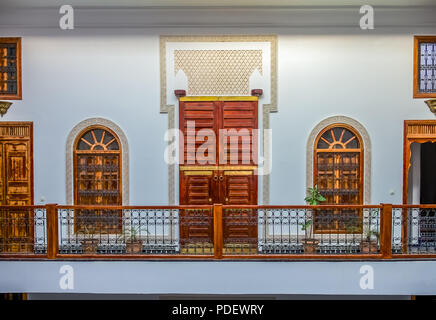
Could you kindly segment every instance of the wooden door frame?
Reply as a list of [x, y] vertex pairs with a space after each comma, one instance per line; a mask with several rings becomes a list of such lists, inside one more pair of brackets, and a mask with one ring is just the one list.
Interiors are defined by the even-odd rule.
[[[179, 99], [179, 119], [178, 123], [180, 131], [183, 131], [184, 122], [183, 107], [185, 102], [214, 102], [214, 106], [218, 108], [217, 112], [215, 114], [218, 120], [217, 130], [221, 129], [222, 125], [222, 108], [221, 106], [223, 102], [240, 102], [249, 101], [256, 102], [255, 117], [255, 129], [258, 129], [258, 96], [180, 96]], [[211, 166], [209, 165], [201, 166], [197, 164], [190, 166], [198, 170], [213, 170], [218, 176], [223, 175], [223, 171], [228, 170], [227, 168], [232, 168], [239, 167], [243, 168], [245, 165], [232, 165], [228, 166], [219, 164], [219, 156], [221, 152], [220, 148], [218, 146], [220, 140], [218, 134], [216, 141], [216, 164]], [[182, 173], [185, 170], [181, 170], [181, 165], [179, 164], [178, 168], [179, 176], [179, 203], [181, 202], [182, 196]], [[259, 179], [256, 175], [255, 192], [255, 201], [258, 205], [258, 187]], [[179, 160], [183, 159], [183, 167], [188, 167], [191, 165], [186, 165], [184, 162], [184, 156], [179, 151]], [[184, 149], [184, 141], [179, 140], [179, 150], [182, 150], [182, 145]], [[216, 190], [214, 193], [215, 197], [218, 191], [218, 197], [222, 198], [220, 190]], [[255, 155], [258, 159], [258, 154]]]
[[[436, 142], [436, 120], [404, 120], [403, 135], [403, 190], [402, 201], [405, 206], [408, 202], [409, 180], [409, 174], [411, 163], [411, 143], [417, 143]], [[403, 252], [407, 252], [408, 213], [406, 208], [402, 215], [402, 246]], [[416, 129], [412, 129], [414, 125]]]
[[[436, 142], [436, 120], [404, 120], [403, 135], [403, 191], [402, 200], [403, 204], [408, 204], [409, 179], [409, 172], [411, 164], [411, 143], [417, 143]], [[416, 132], [410, 132], [412, 126], [418, 126]], [[429, 129], [434, 126], [434, 130]]]

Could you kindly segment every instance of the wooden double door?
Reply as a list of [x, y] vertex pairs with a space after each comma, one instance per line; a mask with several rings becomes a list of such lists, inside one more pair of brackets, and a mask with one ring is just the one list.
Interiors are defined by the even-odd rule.
[[[179, 193], [181, 205], [209, 205], [213, 204], [236, 205], [257, 205], [257, 190], [258, 186], [257, 167], [257, 150], [258, 102], [256, 97], [181, 97], [179, 104], [179, 127], [183, 133], [180, 145], [180, 161], [184, 164], [179, 166]], [[247, 216], [241, 217], [236, 224], [231, 222], [228, 211], [224, 210], [223, 215], [224, 241], [231, 239], [252, 239], [257, 238], [257, 225], [245, 223]], [[188, 239], [200, 238], [205, 239], [213, 239], [213, 223], [208, 224], [196, 224], [195, 219], [190, 219], [191, 225], [181, 226], [181, 237]]]
[[2, 122], [0, 125], [0, 205], [5, 206], [16, 206], [16, 208], [0, 209], [0, 252], [28, 252], [33, 251], [34, 235], [34, 221], [32, 209], [22, 208], [24, 206], [33, 204], [33, 124], [30, 122]]

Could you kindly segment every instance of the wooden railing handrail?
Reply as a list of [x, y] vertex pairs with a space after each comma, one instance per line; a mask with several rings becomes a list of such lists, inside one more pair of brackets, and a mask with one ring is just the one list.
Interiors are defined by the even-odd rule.
[[[224, 205], [220, 204], [206, 205], [169, 205], [147, 206], [121, 206], [81, 205], [69, 205], [47, 204], [46, 205], [4, 206], [0, 206], [0, 210], [20, 210], [45, 209], [47, 252], [45, 256], [48, 259], [64, 258], [65, 254], [59, 254], [59, 223], [62, 212], [59, 210], [181, 210], [188, 209], [209, 210], [213, 215], [213, 240], [214, 252], [211, 257], [216, 259], [233, 258], [239, 257], [243, 259], [249, 258], [249, 255], [231, 255], [227, 254], [223, 255], [224, 247], [224, 232], [223, 225], [225, 222], [225, 210], [237, 209], [272, 210], [282, 209], [285, 210], [300, 210], [333, 209], [343, 210], [352, 209], [379, 209], [380, 224], [379, 225], [379, 235], [380, 253], [368, 255], [364, 253], [352, 256], [353, 258], [364, 257], [383, 259], [389, 259], [403, 257], [416, 257], [416, 255], [404, 255], [392, 253], [393, 240], [393, 216], [395, 210], [402, 209], [401, 217], [402, 239], [402, 253], [407, 253], [408, 248], [407, 235], [407, 229], [408, 209], [436, 209], [436, 204], [428, 204], [422, 205], [406, 204], [352, 205], [318, 205], [314, 206], [308, 205]], [[2, 254], [2, 257], [20, 256], [19, 254], [9, 255]], [[432, 255], [420, 255], [436, 259], [436, 254]], [[257, 255], [264, 258], [270, 256], [263, 254]], [[42, 257], [41, 254], [34, 254], [33, 257]], [[286, 257], [286, 254], [280, 254], [276, 257]], [[327, 255], [312, 255], [321, 258]], [[32, 257], [32, 255], [27, 254], [22, 256]], [[183, 255], [183, 260], [187, 257]], [[304, 258], [305, 254], [300, 256]], [[160, 256], [154, 255], [155, 258]], [[180, 256], [174, 255], [175, 258]], [[399, 219], [396, 215], [395, 219]], [[36, 217], [36, 210], [34, 214]]]
[[328, 209], [332, 208], [343, 209], [381, 209], [383, 205], [223, 205], [223, 209], [281, 209]]
[[436, 204], [402, 204], [398, 204], [396, 205], [394, 204], [392, 205], [393, 209], [398, 209], [402, 208], [403, 209], [414, 208], [418, 209], [423, 208], [432, 208], [436, 209]]
[[46, 205], [0, 205], [0, 211], [2, 208], [7, 209], [45, 209], [46, 207]]
[[87, 210], [91, 210], [95, 209], [96, 210], [100, 209], [107, 210], [166, 210], [189, 209], [211, 209], [214, 207], [211, 205], [177, 205], [163, 206], [159, 205], [155, 206], [123, 206], [101, 205], [58, 205], [57, 208], [60, 209], [66, 209], [64, 210], [72, 209]]
[[[148, 209], [204, 209], [213, 208], [213, 205], [155, 205], [157, 206], [149, 205], [145, 206], [131, 205], [126, 206], [122, 205], [112, 206], [114, 205], [57, 205], [57, 209], [106, 209], [110, 210], [131, 209]], [[245, 209], [243, 208], [252, 209], [324, 209], [333, 208], [344, 209], [348, 208], [355, 209], [364, 208], [362, 209], [382, 208], [382, 205], [372, 204], [374, 205], [319, 205], [315, 206], [307, 205], [222, 205], [223, 209], [234, 209], [238, 208]], [[419, 209], [432, 208], [436, 209], [436, 204], [392, 204], [392, 209], [403, 209], [414, 208]], [[7, 209], [46, 209], [47, 205], [0, 205], [0, 211], [2, 208]]]

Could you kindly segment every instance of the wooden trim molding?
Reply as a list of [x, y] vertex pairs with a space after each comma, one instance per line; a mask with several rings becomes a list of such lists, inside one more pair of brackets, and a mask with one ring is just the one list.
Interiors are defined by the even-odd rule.
[[413, 81], [413, 98], [436, 98], [436, 92], [428, 93], [426, 93], [420, 92], [419, 87], [419, 44], [422, 42], [432, 42], [436, 43], [436, 36], [415, 36], [414, 39], [414, 57], [413, 68], [414, 72]]
[[256, 96], [185, 96], [179, 98], [179, 101], [258, 101], [258, 97]]
[[93, 126], [102, 126], [107, 128], [114, 132], [119, 138], [121, 150], [121, 160], [122, 166], [121, 170], [122, 174], [122, 205], [127, 206], [129, 203], [129, 147], [127, 138], [123, 131], [118, 125], [111, 121], [103, 118], [91, 118], [82, 121], [75, 126], [70, 132], [67, 138], [65, 154], [66, 154], [66, 203], [69, 205], [73, 205], [73, 178], [74, 180], [73, 159], [74, 149], [76, 138], [86, 129]]
[[[9, 100], [21, 100], [22, 98], [22, 59], [21, 38], [19, 37], [9, 37], [7, 38], [0, 38], [0, 43], [5, 43], [9, 44], [11, 43], [16, 44], [16, 74], [17, 80], [16, 78], [17, 89], [15, 94], [4, 94], [0, 93], [0, 99]], [[1, 59], [1, 55], [0, 53], [0, 57]]]
[[314, 148], [315, 142], [320, 133], [325, 130], [325, 128], [332, 125], [341, 124], [353, 128], [360, 136], [362, 140], [364, 152], [363, 153], [363, 175], [362, 173], [363, 181], [363, 204], [369, 204], [371, 200], [371, 142], [369, 134], [363, 125], [354, 119], [344, 116], [334, 116], [326, 119], [317, 124], [311, 132], [308, 138], [306, 148], [306, 188], [313, 187], [314, 163]]

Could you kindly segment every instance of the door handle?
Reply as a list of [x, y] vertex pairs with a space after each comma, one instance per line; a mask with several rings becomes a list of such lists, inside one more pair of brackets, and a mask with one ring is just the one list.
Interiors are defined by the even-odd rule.
[[216, 174], [213, 179], [215, 180], [213, 181], [217, 181], [218, 180], [218, 176]]
[[212, 198], [210, 198], [208, 199], [210, 203], [212, 202]]
[[230, 200], [226, 197], [225, 200], [227, 202]]
[[219, 178], [220, 181], [223, 181], [223, 177], [222, 174]]

